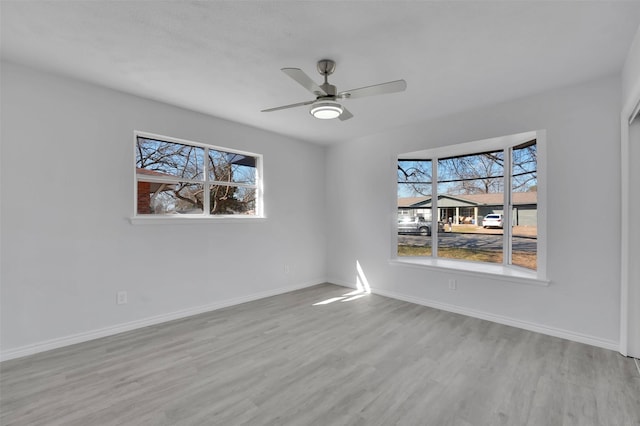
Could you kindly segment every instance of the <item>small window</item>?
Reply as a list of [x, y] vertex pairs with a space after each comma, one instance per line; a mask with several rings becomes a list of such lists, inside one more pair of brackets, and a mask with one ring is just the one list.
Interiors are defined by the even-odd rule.
[[260, 155], [144, 133], [135, 133], [136, 216], [156, 216], [179, 215], [186, 217], [261, 216], [260, 170], [262, 157]]

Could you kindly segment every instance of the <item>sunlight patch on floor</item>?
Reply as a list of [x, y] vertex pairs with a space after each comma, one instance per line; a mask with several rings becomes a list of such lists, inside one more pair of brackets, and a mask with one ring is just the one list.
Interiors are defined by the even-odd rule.
[[341, 296], [337, 297], [333, 297], [320, 302], [314, 303], [312, 306], [326, 305], [335, 302], [347, 302], [356, 300], [361, 298], [371, 293], [369, 283], [359, 262], [360, 261], [356, 261], [356, 290], [346, 293]]
[[346, 293], [341, 296], [337, 297], [333, 297], [313, 304], [312, 306], [326, 305], [331, 303], [340, 301], [341, 302], [348, 302], [356, 300], [361, 298], [367, 295], [369, 293], [358, 291], [351, 291], [353, 292]]
[[333, 297], [320, 302], [315, 303], [311, 306], [325, 305], [328, 304], [345, 299], [345, 297]]
[[364, 294], [355, 295], [353, 296], [342, 300], [341, 302], [346, 302], [356, 300], [360, 298], [365, 296], [368, 293], [362, 293]]

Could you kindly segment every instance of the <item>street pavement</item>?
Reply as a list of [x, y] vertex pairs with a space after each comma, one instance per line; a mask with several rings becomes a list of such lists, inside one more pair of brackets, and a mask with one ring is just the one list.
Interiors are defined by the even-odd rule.
[[[502, 250], [503, 244], [503, 238], [502, 234], [453, 233], [446, 232], [438, 234], [438, 247], [461, 247], [488, 250]], [[513, 251], [536, 252], [537, 248], [537, 239], [529, 237], [519, 237], [513, 236], [512, 247]], [[398, 236], [398, 244], [417, 246], [431, 246], [431, 236], [427, 236], [400, 234]]]

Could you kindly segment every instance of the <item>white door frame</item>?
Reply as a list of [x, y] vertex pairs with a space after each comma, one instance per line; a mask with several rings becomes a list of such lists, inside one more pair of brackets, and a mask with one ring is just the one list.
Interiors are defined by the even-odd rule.
[[[630, 243], [629, 234], [631, 213], [630, 208], [631, 187], [630, 176], [631, 159], [630, 154], [630, 128], [632, 119], [640, 120], [640, 116], [636, 116], [640, 105], [640, 80], [638, 80], [628, 97], [629, 101], [624, 105], [621, 116], [621, 231], [621, 298], [620, 347], [619, 351], [623, 355], [628, 356], [630, 342], [629, 318], [633, 313], [629, 311], [630, 303], [629, 297], [630, 279], [630, 268], [629, 257]], [[640, 309], [638, 305], [634, 303], [635, 309]]]

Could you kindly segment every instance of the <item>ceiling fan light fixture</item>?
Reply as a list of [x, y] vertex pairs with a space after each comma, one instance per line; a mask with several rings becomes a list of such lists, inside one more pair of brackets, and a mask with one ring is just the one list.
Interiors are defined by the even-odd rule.
[[312, 105], [310, 109], [310, 114], [314, 117], [318, 119], [334, 119], [339, 117], [343, 112], [343, 108], [339, 103], [335, 102], [319, 102]]

